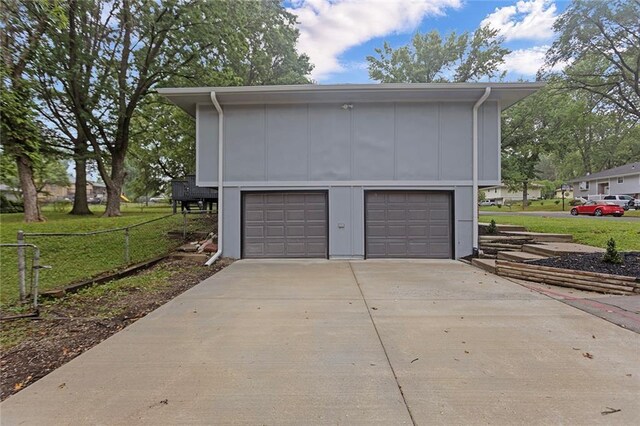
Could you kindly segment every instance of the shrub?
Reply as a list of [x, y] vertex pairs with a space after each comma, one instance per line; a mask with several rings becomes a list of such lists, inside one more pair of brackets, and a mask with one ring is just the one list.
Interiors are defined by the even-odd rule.
[[544, 201], [541, 201], [540, 204], [542, 207], [544, 205]]
[[560, 201], [561, 200], [556, 200], [553, 202], [557, 205], [559, 205]]
[[488, 234], [496, 234], [497, 232], [497, 228], [495, 220], [492, 219], [486, 230]]
[[607, 248], [605, 253], [603, 257], [603, 262], [615, 264], [622, 264], [623, 262], [622, 257], [616, 248], [616, 244], [614, 239], [610, 238], [607, 243]]
[[498, 208], [502, 208], [502, 204], [498, 204], [496, 205]]

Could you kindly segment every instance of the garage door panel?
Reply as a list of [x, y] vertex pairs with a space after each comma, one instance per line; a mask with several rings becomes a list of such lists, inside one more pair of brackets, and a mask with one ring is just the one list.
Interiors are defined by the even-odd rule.
[[327, 257], [327, 201], [326, 193], [282, 192], [263, 192], [243, 194], [243, 256], [249, 258], [282, 257]]
[[452, 253], [451, 208], [451, 196], [449, 192], [418, 191], [366, 191], [365, 202], [366, 222], [365, 226], [366, 250], [367, 257], [413, 257], [436, 258], [450, 258]]

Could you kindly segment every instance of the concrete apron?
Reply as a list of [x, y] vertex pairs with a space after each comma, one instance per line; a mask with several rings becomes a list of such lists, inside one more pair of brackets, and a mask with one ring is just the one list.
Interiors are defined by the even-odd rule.
[[[1, 404], [1, 424], [208, 424], [231, 423], [272, 424], [460, 424], [637, 423], [640, 418], [640, 376], [638, 335], [498, 277], [454, 261], [240, 261], [225, 269]], [[621, 411], [603, 415], [609, 407]]]

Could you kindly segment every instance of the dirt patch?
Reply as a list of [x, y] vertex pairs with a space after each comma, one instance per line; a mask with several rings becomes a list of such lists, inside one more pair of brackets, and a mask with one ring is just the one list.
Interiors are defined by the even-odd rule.
[[131, 277], [94, 287], [58, 300], [45, 301], [41, 305], [40, 319], [30, 319], [2, 322], [2, 343], [0, 367], [0, 401], [18, 392], [89, 349], [230, 264], [230, 260], [223, 259], [211, 267], [205, 267], [200, 260], [164, 260], [151, 268]]
[[622, 254], [624, 260], [623, 264], [618, 265], [602, 262], [603, 253], [590, 253], [584, 254], [574, 253], [568, 254], [558, 257], [554, 257], [526, 262], [532, 264], [560, 268], [575, 270], [610, 274], [636, 277], [640, 277], [640, 252], [631, 252]]

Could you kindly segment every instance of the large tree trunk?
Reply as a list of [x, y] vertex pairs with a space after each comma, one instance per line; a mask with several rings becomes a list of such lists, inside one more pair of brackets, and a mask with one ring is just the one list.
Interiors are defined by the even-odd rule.
[[24, 204], [24, 218], [25, 222], [35, 222], [44, 221], [44, 218], [41, 214], [37, 199], [37, 191], [33, 176], [33, 167], [31, 159], [25, 155], [18, 155], [16, 159], [19, 178], [22, 191], [22, 195]]
[[72, 211], [68, 214], [75, 215], [89, 215], [93, 214], [89, 209], [86, 189], [87, 185], [86, 172], [87, 151], [85, 142], [77, 141], [74, 150], [75, 174], [75, 194]]
[[103, 216], [108, 217], [119, 216], [121, 215], [120, 208], [121, 201], [120, 197], [124, 183], [125, 174], [124, 161], [124, 152], [120, 155], [113, 154], [111, 165], [111, 174], [110, 179], [104, 181], [107, 187], [107, 204], [105, 212]]
[[524, 211], [527, 207], [528, 201], [528, 181], [524, 181], [523, 184], [523, 203], [522, 207]]

